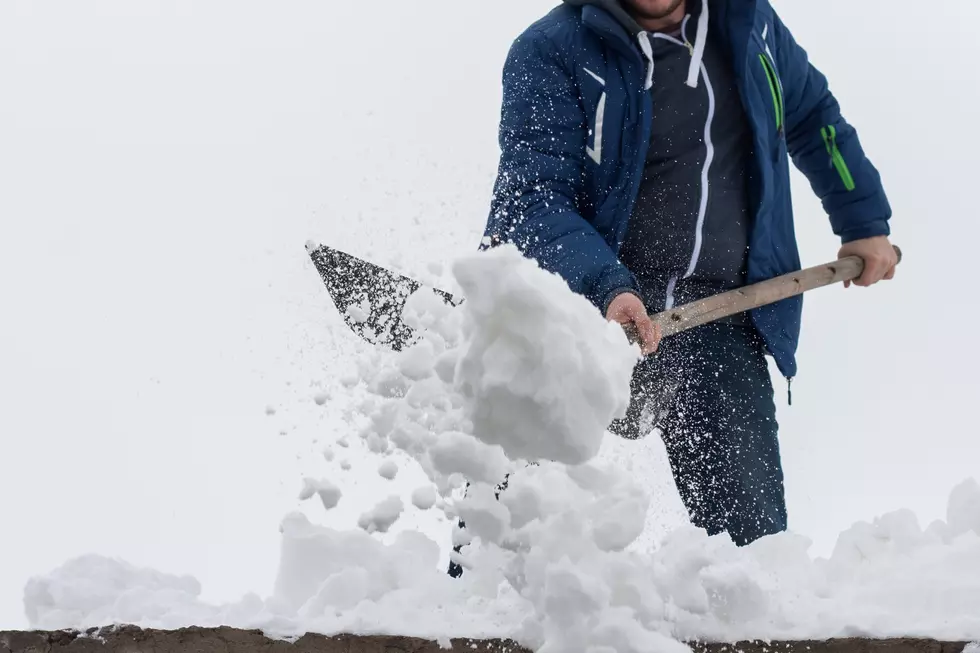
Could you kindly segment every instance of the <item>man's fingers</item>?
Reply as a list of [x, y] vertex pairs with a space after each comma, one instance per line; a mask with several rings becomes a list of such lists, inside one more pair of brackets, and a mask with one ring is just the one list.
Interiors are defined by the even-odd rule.
[[884, 278], [889, 269], [889, 264], [884, 258], [876, 257], [869, 257], [865, 262], [864, 270], [860, 278], [855, 283], [860, 286], [867, 287], [873, 285]]
[[[885, 236], [877, 236], [853, 241], [842, 246], [838, 254], [839, 258], [854, 256], [861, 258], [864, 263], [862, 274], [851, 282], [855, 285], [864, 287], [871, 286], [882, 280], [893, 279], [898, 262], [898, 254]], [[845, 287], [849, 287], [849, 283], [845, 282]]]
[[653, 323], [646, 311], [644, 304], [634, 293], [623, 293], [614, 299], [607, 310], [607, 320], [618, 322], [622, 325], [630, 340], [638, 340], [643, 354], [648, 355], [656, 351], [660, 340], [660, 331], [658, 326]]
[[654, 353], [658, 346], [660, 337], [658, 328], [654, 324], [647, 313], [644, 306], [640, 302], [636, 302], [628, 307], [626, 311], [628, 319], [635, 326], [640, 338], [641, 350], [644, 355], [648, 355]]
[[885, 270], [882, 276], [882, 280], [890, 280], [894, 278], [897, 266], [899, 262], [898, 255], [893, 247], [888, 250], [888, 255], [884, 260], [884, 264]]
[[660, 338], [659, 333], [659, 329], [645, 313], [635, 318], [634, 322], [640, 335], [642, 344], [642, 352], [646, 355], [652, 354], [657, 350]]

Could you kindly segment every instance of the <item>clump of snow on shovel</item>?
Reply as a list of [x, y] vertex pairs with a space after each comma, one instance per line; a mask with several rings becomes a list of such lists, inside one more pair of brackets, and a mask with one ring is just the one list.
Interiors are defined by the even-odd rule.
[[571, 292], [561, 277], [542, 271], [534, 261], [524, 258], [512, 245], [458, 261], [452, 269], [468, 300], [463, 305], [463, 343], [455, 372], [455, 385], [467, 401], [467, 416], [472, 420], [473, 434], [488, 444], [499, 444], [510, 459], [549, 460], [577, 465], [593, 458], [598, 452], [603, 434], [612, 419], [624, 416], [629, 400], [631, 372], [639, 356], [639, 349], [629, 344], [620, 326], [607, 322], [587, 299]]

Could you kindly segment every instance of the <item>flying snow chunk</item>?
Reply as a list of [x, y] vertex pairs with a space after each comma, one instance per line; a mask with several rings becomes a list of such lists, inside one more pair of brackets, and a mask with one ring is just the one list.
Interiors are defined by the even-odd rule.
[[597, 309], [581, 295], [573, 293], [559, 276], [544, 271], [510, 244], [458, 260], [452, 270], [468, 301], [462, 303], [464, 340], [453, 383], [466, 400], [467, 415], [473, 422], [474, 434], [488, 444], [500, 444], [510, 459], [549, 460], [576, 465], [594, 458], [606, 429], [613, 418], [624, 416], [629, 401], [632, 370], [639, 357], [639, 347], [630, 345], [620, 326], [606, 321]]
[[369, 511], [361, 515], [358, 521], [358, 526], [369, 533], [378, 532], [384, 533], [388, 531], [393, 524], [398, 520], [404, 509], [404, 505], [400, 497], [393, 495], [382, 501]]
[[457, 472], [463, 474], [468, 480], [494, 484], [502, 481], [508, 469], [508, 461], [501, 447], [487, 444], [467, 434], [455, 432], [445, 432], [429, 450], [429, 457], [436, 471], [447, 476]]
[[421, 510], [429, 510], [436, 504], [437, 498], [437, 494], [434, 486], [430, 485], [426, 485], [418, 488], [413, 491], [411, 497], [412, 502], [415, 507]]
[[398, 470], [398, 466], [395, 461], [388, 459], [381, 463], [378, 469], [378, 474], [385, 479], [392, 480], [397, 476]]
[[305, 477], [299, 497], [301, 501], [307, 500], [315, 494], [319, 496], [323, 505], [326, 510], [331, 510], [338, 504], [342, 496], [341, 490], [334, 484], [324, 479], [319, 480]]

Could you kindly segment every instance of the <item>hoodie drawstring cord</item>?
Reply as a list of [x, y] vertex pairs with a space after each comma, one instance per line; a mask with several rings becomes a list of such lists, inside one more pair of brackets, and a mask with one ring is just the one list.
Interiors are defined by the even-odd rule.
[[709, 13], [708, 15], [708, 0], [702, 0], [702, 6], [701, 13], [698, 20], [698, 25], [695, 43], [686, 83], [689, 87], [693, 88], [697, 87], [700, 70], [707, 38]]
[[646, 79], [644, 89], [648, 90], [652, 88], [654, 71], [655, 66], [654, 63], [653, 52], [648, 33], [645, 31], [640, 31], [637, 38], [641, 49], [648, 62]]
[[[708, 8], [708, 0], [702, 0], [702, 9], [698, 21], [698, 26], [686, 83], [691, 88], [697, 88], [707, 37], [709, 19]], [[655, 66], [652, 47], [648, 32], [640, 31], [637, 35], [638, 42], [648, 64], [644, 89], [648, 90], [652, 87]]]

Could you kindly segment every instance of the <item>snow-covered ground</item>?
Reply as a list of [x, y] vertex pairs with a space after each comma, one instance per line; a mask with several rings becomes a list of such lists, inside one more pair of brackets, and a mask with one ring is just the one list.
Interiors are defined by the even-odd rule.
[[[411, 494], [425, 479], [417, 464], [403, 459], [393, 481], [378, 474], [379, 462], [349, 430], [348, 383], [369, 351], [343, 327], [302, 248], [307, 239], [321, 240], [421, 277], [447, 277], [437, 269], [475, 246], [482, 228], [495, 164], [500, 65], [511, 37], [554, 3], [547, 1], [372, 3], [106, 0], [0, 3], [0, 379], [0, 519], [5, 537], [0, 564], [0, 627], [24, 626], [23, 589], [28, 580], [88, 551], [123, 558], [134, 564], [198, 578], [210, 605], [256, 596], [299, 596], [275, 584], [282, 515], [300, 507], [315, 523], [353, 529], [363, 512], [395, 493], [406, 508], [390, 535], [418, 529], [445, 543], [450, 535], [444, 517], [412, 506]], [[824, 290], [809, 298], [793, 408], [779, 405], [791, 527], [815, 539], [814, 551], [829, 555], [838, 535], [857, 521], [907, 506], [925, 523], [945, 516], [950, 491], [960, 480], [980, 476], [980, 438], [972, 417], [980, 353], [974, 343], [973, 245], [980, 231], [972, 209], [977, 127], [976, 8], [960, 0], [905, 14], [893, 3], [834, 0], [815, 6], [783, 0], [776, 6], [830, 80], [887, 183], [895, 212], [895, 240], [907, 253], [898, 280], [873, 292]], [[641, 443], [604, 442], [603, 460], [618, 461], [653, 496], [640, 549], [684, 522], [658, 442]], [[807, 264], [833, 258], [837, 247], [818, 205], [798, 177], [798, 231]], [[304, 478], [327, 479], [344, 494], [328, 516], [320, 500], [331, 488], [315, 482], [315, 499], [299, 502]], [[920, 552], [933, 545], [896, 517], [881, 527]], [[841, 605], [888, 606], [886, 594], [838, 596]], [[917, 47], [927, 24], [941, 27], [936, 48]], [[920, 560], [937, 593], [953, 581]], [[882, 564], [905, 568], [885, 550]]]
[[[234, 625], [289, 636], [310, 632], [513, 638], [541, 653], [684, 651], [677, 640], [804, 639], [859, 635], [980, 639], [980, 484], [971, 479], [954, 489], [945, 519], [923, 531], [911, 511], [896, 512], [843, 533], [830, 560], [810, 560], [806, 539], [789, 533], [766, 538], [744, 549], [689, 526], [676, 529], [654, 547], [637, 546], [652, 498], [623, 465], [594, 463], [610, 420], [625, 415], [631, 371], [640, 354], [617, 325], [607, 323], [585, 300], [509, 246], [462, 259], [453, 268], [466, 303], [454, 309], [426, 289], [411, 297], [408, 317], [425, 335], [405, 353], [376, 352], [362, 360], [351, 395], [357, 408], [347, 420], [358, 445], [384, 458], [378, 472], [386, 479], [400, 457], [416, 461], [428, 479], [416, 493], [438, 490], [441, 514], [466, 520], [469, 546], [453, 558], [467, 570], [460, 581], [449, 578], [439, 566], [440, 544], [418, 531], [401, 532], [388, 547], [371, 536], [388, 532], [406, 508], [394, 493], [361, 514], [357, 529], [343, 531], [317, 526], [299, 512], [283, 520], [280, 566], [273, 594], [265, 600], [253, 594], [231, 605], [213, 606], [198, 601], [199, 582], [92, 556], [74, 560], [47, 576], [30, 580], [25, 591], [25, 608], [33, 626], [48, 629], [127, 623], [145, 626]], [[344, 499], [330, 479], [305, 482], [301, 499], [318, 493], [327, 511]], [[509, 473], [508, 486], [497, 501], [494, 488]], [[451, 496], [469, 482], [465, 496]]]

